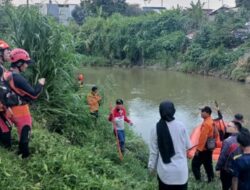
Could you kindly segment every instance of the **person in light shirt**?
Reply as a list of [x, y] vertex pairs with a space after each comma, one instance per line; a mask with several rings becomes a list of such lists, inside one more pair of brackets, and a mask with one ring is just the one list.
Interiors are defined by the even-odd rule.
[[175, 112], [174, 104], [170, 101], [165, 101], [160, 104], [159, 109], [161, 118], [157, 124], [153, 129], [151, 133], [150, 146], [150, 152], [148, 166], [149, 170], [151, 174], [157, 171], [158, 178], [159, 184], [159, 190], [187, 190], [188, 178], [188, 167], [186, 154], [187, 150], [191, 147], [189, 136], [185, 125], [181, 122], [176, 120], [174, 116]]

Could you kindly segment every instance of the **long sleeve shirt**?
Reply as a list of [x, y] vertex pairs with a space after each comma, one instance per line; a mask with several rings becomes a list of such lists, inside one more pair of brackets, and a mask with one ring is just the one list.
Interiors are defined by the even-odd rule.
[[226, 162], [228, 162], [228, 168], [229, 170], [232, 164], [232, 160], [227, 160], [233, 158], [229, 158], [229, 155], [238, 149], [239, 145], [238, 147], [237, 138], [237, 134], [234, 134], [232, 135], [223, 141], [223, 143], [220, 155], [218, 161], [216, 165], [216, 170], [220, 170], [225, 169]]
[[10, 84], [11, 89], [21, 97], [25, 102], [29, 102], [38, 98], [38, 97], [42, 91], [43, 87], [41, 84], [38, 84], [34, 87], [32, 87], [29, 83], [21, 74], [12, 72], [13, 84]]
[[162, 182], [169, 185], [173, 184], [177, 184], [181, 185], [186, 183], [188, 179], [188, 168], [186, 152], [191, 146], [191, 145], [188, 133], [185, 127], [181, 122], [174, 120], [170, 122], [167, 122], [167, 126], [169, 127], [170, 134], [172, 138], [173, 143], [175, 152], [175, 156], [171, 157], [171, 162], [167, 164], [164, 163], [160, 154], [158, 146], [157, 135], [156, 127], [152, 130], [151, 134], [150, 147], [150, 152], [148, 164], [148, 168], [151, 170], [157, 170], [157, 173]]
[[210, 115], [208, 118], [204, 119], [204, 120], [201, 127], [201, 131], [198, 144], [197, 149], [197, 150], [202, 151], [206, 150], [206, 143], [208, 138], [213, 136], [213, 120]]
[[87, 102], [89, 106], [90, 112], [92, 113], [99, 110], [99, 105], [101, 100], [101, 96], [97, 95], [99, 94], [93, 94], [91, 91], [87, 96]]

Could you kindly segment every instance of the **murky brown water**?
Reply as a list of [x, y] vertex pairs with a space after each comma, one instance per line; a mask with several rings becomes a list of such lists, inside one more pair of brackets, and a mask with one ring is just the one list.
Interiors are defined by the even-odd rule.
[[[234, 114], [238, 112], [243, 113], [246, 119], [248, 125], [250, 125], [250, 102], [250, 85], [214, 78], [180, 73], [168, 71], [158, 70], [107, 68], [84, 68], [83, 71], [85, 78], [86, 86], [90, 86], [94, 84], [98, 85], [101, 91], [107, 99], [105, 103], [114, 102], [116, 98], [123, 98], [128, 109], [129, 115], [135, 125], [134, 130], [139, 134], [148, 142], [150, 131], [155, 125], [159, 118], [158, 106], [161, 101], [166, 99], [171, 100], [175, 103], [176, 109], [176, 118], [184, 122], [190, 131], [199, 123], [202, 121], [198, 108], [205, 105], [208, 105], [214, 108], [214, 100], [217, 100], [223, 113], [225, 120], [231, 120]], [[216, 118], [216, 113], [212, 115]]]

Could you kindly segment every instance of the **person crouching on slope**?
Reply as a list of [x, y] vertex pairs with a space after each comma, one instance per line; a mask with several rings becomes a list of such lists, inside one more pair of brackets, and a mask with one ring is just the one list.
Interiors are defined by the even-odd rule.
[[20, 74], [25, 71], [31, 63], [30, 55], [23, 49], [17, 48], [12, 50], [10, 54], [11, 66], [10, 71], [5, 71], [4, 76], [5, 80], [9, 81], [10, 88], [17, 94], [21, 97], [22, 105], [11, 107], [12, 113], [11, 121], [14, 123], [17, 128], [19, 137], [19, 149], [18, 153], [22, 155], [22, 159], [28, 157], [30, 153], [28, 143], [29, 145], [29, 134], [31, 133], [32, 123], [32, 118], [30, 112], [28, 103], [38, 98], [38, 97], [42, 91], [43, 87], [45, 84], [45, 78], [38, 79], [38, 84], [33, 88], [28, 81]]
[[123, 105], [123, 100], [121, 99], [117, 99], [116, 102], [116, 106], [112, 111], [112, 107], [111, 109], [110, 112], [111, 110], [108, 120], [111, 122], [113, 122], [114, 132], [115, 136], [117, 136], [119, 141], [120, 149], [123, 155], [125, 151], [125, 136], [124, 125], [124, 121], [125, 121], [131, 125], [133, 125], [133, 123], [129, 120], [127, 116], [125, 107]]

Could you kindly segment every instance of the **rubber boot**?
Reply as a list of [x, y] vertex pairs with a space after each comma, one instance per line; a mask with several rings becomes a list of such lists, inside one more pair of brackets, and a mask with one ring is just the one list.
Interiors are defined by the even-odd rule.
[[30, 127], [28, 126], [24, 126], [21, 133], [21, 136], [19, 144], [19, 154], [22, 154], [22, 158], [26, 158], [30, 155], [29, 146], [29, 137]]
[[10, 149], [11, 147], [11, 132], [9, 131], [10, 132], [2, 133], [1, 131], [0, 137], [0, 141], [4, 148]]

